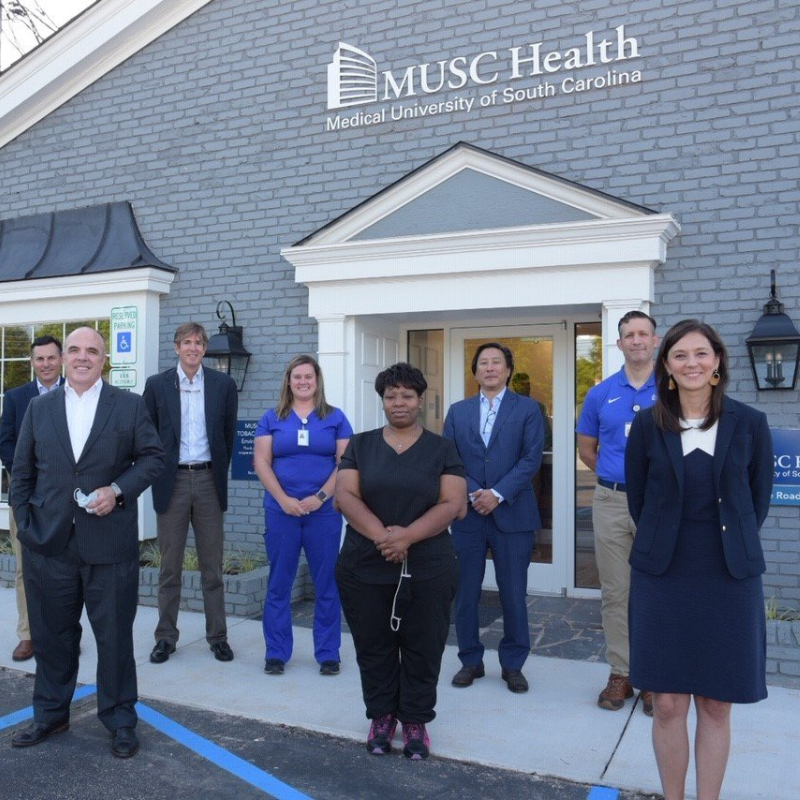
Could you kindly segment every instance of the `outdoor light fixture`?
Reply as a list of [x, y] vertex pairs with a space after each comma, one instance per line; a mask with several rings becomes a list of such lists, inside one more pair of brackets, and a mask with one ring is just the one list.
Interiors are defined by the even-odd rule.
[[[243, 331], [241, 327], [236, 326], [235, 313], [233, 307], [226, 299], [217, 303], [216, 314], [221, 321], [218, 333], [210, 337], [205, 355], [208, 365], [231, 376], [236, 384], [238, 392], [242, 390], [251, 354], [243, 345], [242, 337]], [[232, 326], [227, 324], [224, 306], [229, 310], [232, 320]]]
[[764, 312], [756, 324], [752, 334], [746, 341], [755, 382], [758, 390], [787, 390], [795, 388], [798, 375], [798, 365], [800, 361], [800, 336], [789, 316], [784, 313], [784, 305], [777, 299], [775, 270], [771, 270], [771, 295], [769, 300], [764, 306]]

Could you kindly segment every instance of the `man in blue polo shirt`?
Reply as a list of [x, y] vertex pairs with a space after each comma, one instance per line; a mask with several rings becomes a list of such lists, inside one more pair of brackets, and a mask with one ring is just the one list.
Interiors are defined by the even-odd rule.
[[[653, 404], [656, 398], [653, 357], [658, 343], [655, 320], [641, 311], [629, 311], [618, 322], [619, 337], [617, 344], [624, 357], [624, 365], [620, 370], [589, 390], [576, 428], [580, 460], [598, 476], [592, 505], [595, 551], [601, 587], [603, 627], [611, 672], [607, 685], [598, 697], [598, 705], [605, 710], [620, 710], [633, 693], [629, 678], [628, 599], [630, 580], [629, 557], [635, 533], [635, 525], [628, 512], [625, 482], [625, 449], [631, 424], [636, 412]], [[643, 691], [641, 695], [644, 713], [652, 717], [652, 693]]]

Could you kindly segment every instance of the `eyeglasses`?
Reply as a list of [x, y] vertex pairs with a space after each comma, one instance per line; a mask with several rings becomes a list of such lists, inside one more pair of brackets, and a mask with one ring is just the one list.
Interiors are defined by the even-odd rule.
[[491, 432], [497, 413], [495, 409], [490, 409], [485, 420], [482, 432], [483, 436]]

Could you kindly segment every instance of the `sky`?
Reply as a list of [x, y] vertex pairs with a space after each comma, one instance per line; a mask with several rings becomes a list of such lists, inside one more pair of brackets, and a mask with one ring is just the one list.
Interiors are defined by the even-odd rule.
[[[32, 10], [41, 9], [52, 21], [58, 28], [96, 1], [94, 0], [17, 0], [24, 6]], [[20, 57], [18, 51], [7, 42], [7, 27], [9, 23], [4, 13], [2, 37], [0, 41], [0, 69], [4, 69]], [[36, 44], [35, 38], [29, 34], [17, 23], [14, 28], [17, 33], [17, 38], [24, 47], [31, 48]], [[0, 0], [5, 5], [11, 6], [12, 0]]]

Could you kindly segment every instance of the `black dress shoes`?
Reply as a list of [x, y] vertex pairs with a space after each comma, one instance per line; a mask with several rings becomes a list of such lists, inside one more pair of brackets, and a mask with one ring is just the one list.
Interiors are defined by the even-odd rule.
[[46, 740], [50, 735], [63, 732], [69, 729], [69, 721], [49, 726], [41, 723], [33, 723], [26, 728], [16, 732], [12, 736], [11, 743], [13, 747], [28, 747], [36, 745]]
[[140, 745], [139, 741], [134, 729], [130, 727], [120, 727], [114, 733], [111, 747], [111, 751], [114, 756], [120, 758], [131, 758], [138, 752]]
[[451, 682], [454, 687], [463, 688], [471, 686], [475, 679], [484, 677], [485, 673], [483, 662], [477, 665], [464, 665], [454, 676]]
[[153, 649], [150, 655], [150, 659], [151, 663], [159, 664], [167, 661], [170, 655], [176, 651], [176, 646], [168, 642], [164, 639], [160, 639]]
[[227, 641], [220, 641], [209, 646], [211, 650], [218, 661], [228, 662], [234, 660], [234, 654]]
[[504, 681], [506, 681], [509, 691], [516, 693], [526, 693], [529, 689], [528, 682], [520, 670], [510, 670], [503, 668], [501, 672], [501, 676]]

